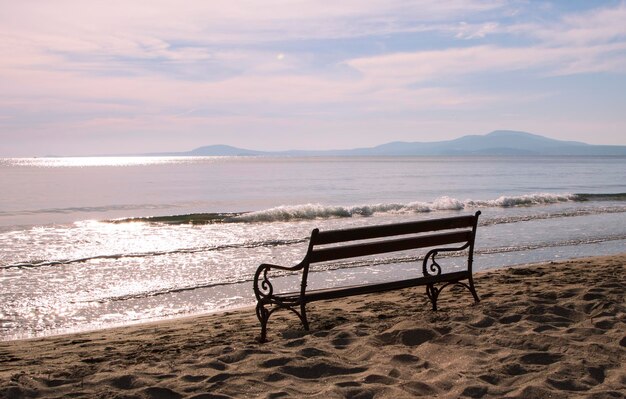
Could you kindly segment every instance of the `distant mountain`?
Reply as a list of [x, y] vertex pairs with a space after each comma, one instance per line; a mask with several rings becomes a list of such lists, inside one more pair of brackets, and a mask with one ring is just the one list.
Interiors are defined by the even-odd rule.
[[443, 156], [502, 155], [506, 156], [525, 155], [550, 156], [554, 155], [589, 156], [626, 156], [626, 146], [592, 145], [580, 142], [557, 140], [525, 132], [502, 130], [498, 130], [485, 135], [468, 135], [453, 140], [433, 142], [392, 142], [374, 147], [343, 150], [311, 151], [258, 151], [238, 148], [225, 145], [214, 145], [201, 147], [188, 152], [151, 154], [150, 155], [203, 156], [419, 156]]
[[145, 155], [154, 156], [247, 156], [270, 155], [271, 153], [238, 148], [226, 145], [211, 145], [197, 148], [191, 151], [185, 152], [174, 152], [152, 153]]
[[226, 145], [213, 145], [209, 146], [205, 146], [197, 148], [187, 153], [192, 156], [203, 156], [211, 154], [219, 154], [223, 156], [245, 156], [264, 155], [264, 152], [244, 149], [242, 149]]

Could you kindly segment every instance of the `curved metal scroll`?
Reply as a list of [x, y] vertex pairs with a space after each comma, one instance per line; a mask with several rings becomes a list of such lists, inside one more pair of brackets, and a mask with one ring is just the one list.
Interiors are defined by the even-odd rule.
[[253, 290], [258, 301], [269, 304], [284, 304], [290, 306], [299, 303], [299, 300], [289, 298], [281, 297], [274, 295], [274, 288], [270, 280], [268, 273], [273, 269], [285, 271], [297, 271], [303, 268], [305, 266], [301, 263], [293, 267], [288, 267], [269, 264], [263, 264], [258, 267], [254, 277], [253, 286]]
[[[267, 274], [271, 267], [264, 267], [258, 269], [254, 281], [255, 282], [254, 289], [255, 295], [259, 302], [263, 298], [271, 297], [274, 291], [273, 286], [270, 281]], [[262, 270], [262, 278], [259, 283], [259, 273], [260, 275]]]
[[[477, 303], [479, 299], [474, 286], [471, 271], [471, 267], [472, 257], [470, 252], [468, 269], [469, 273], [466, 278], [468, 279], [468, 284], [464, 283], [458, 280], [445, 282], [441, 287], [436, 287], [434, 281], [426, 285], [426, 293], [432, 304], [433, 310], [437, 311], [437, 300], [441, 292], [447, 287], [451, 285], [456, 285], [464, 287], [470, 291]], [[442, 273], [442, 268], [436, 260], [437, 255], [441, 252], [451, 252], [464, 250], [473, 244], [470, 242], [466, 242], [463, 246], [455, 248], [437, 248], [429, 251], [423, 261], [423, 273], [424, 277], [431, 277], [440, 276]]]
[[256, 313], [257, 317], [261, 324], [261, 331], [260, 342], [266, 342], [267, 323], [270, 317], [277, 309], [288, 309], [297, 315], [305, 327], [308, 331], [308, 323], [306, 319], [306, 315], [303, 305], [299, 311], [295, 308], [302, 303], [299, 296], [290, 297], [274, 296], [274, 288], [270, 280], [268, 273], [273, 269], [288, 271], [296, 271], [303, 268], [303, 262], [293, 267], [287, 267], [269, 264], [263, 264], [258, 267], [254, 277], [253, 288], [257, 300]]
[[[423, 274], [425, 277], [434, 276], [438, 276], [442, 274], [442, 269], [435, 259], [437, 255], [441, 252], [452, 252], [464, 250], [470, 246], [470, 242], [466, 242], [463, 246], [455, 248], [438, 248], [430, 250], [424, 258], [423, 263]], [[431, 260], [431, 265], [428, 264], [429, 259]]]

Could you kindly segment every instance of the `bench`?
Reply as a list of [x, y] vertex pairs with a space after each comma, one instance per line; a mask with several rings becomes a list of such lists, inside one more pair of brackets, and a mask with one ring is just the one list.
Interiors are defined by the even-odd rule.
[[[253, 284], [254, 293], [257, 299], [256, 314], [261, 324], [260, 342], [266, 341], [268, 319], [276, 310], [285, 309], [292, 311], [298, 316], [305, 330], [310, 330], [306, 312], [306, 305], [311, 302], [420, 286], [425, 286], [427, 297], [431, 301], [433, 310], [437, 311], [437, 299], [442, 290], [449, 285], [459, 285], [468, 289], [476, 302], [480, 301], [474, 286], [472, 274], [473, 251], [478, 219], [480, 210], [473, 215], [469, 215], [437, 219], [324, 231], [317, 229], [312, 231], [306, 255], [300, 263], [291, 267], [269, 264], [261, 264], [256, 271]], [[323, 262], [431, 247], [422, 261], [421, 276], [396, 281], [340, 287], [307, 291], [307, 279], [312, 265]], [[467, 267], [459, 271], [444, 273], [436, 258], [438, 253], [467, 250]], [[276, 293], [270, 278], [294, 272], [302, 273], [300, 292]]]

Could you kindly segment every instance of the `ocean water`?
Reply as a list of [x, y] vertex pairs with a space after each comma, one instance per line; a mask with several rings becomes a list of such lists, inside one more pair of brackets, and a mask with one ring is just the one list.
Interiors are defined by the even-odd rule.
[[[626, 252], [626, 157], [510, 157], [304, 158], [212, 157], [125, 157], [121, 158], [64, 158], [0, 159], [0, 337], [6, 340], [116, 326], [139, 322], [231, 309], [254, 304], [251, 280], [258, 264], [266, 262], [292, 265], [302, 260], [312, 228], [332, 229], [452, 216], [481, 211], [475, 254], [475, 271], [541, 261]], [[310, 275], [312, 288], [387, 280], [420, 272], [416, 265], [423, 253], [418, 251], [326, 264]], [[462, 267], [463, 257], [444, 258], [446, 268]], [[297, 287], [297, 276], [285, 275], [281, 280], [286, 289]]]

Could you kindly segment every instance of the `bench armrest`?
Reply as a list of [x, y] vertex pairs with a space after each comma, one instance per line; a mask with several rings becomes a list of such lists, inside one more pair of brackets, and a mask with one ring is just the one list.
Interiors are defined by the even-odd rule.
[[272, 270], [277, 270], [289, 272], [297, 271], [303, 269], [305, 263], [300, 263], [294, 266], [284, 266], [266, 263], [259, 265], [256, 271], [253, 282], [254, 286], [253, 287], [255, 295], [258, 301], [272, 299], [274, 291], [272, 283], [270, 281], [268, 273]]
[[302, 268], [302, 265], [300, 264], [293, 266], [290, 267], [272, 264], [266, 263], [260, 265], [257, 269], [258, 274], [259, 270], [266, 269], [269, 271], [270, 269], [274, 269], [288, 271], [294, 271], [298, 270]]

